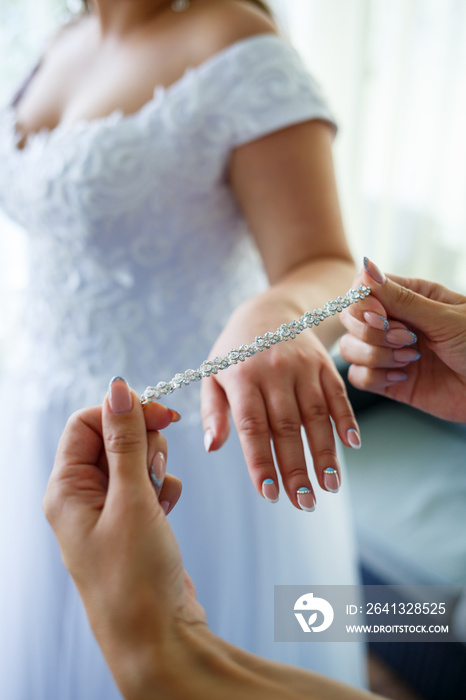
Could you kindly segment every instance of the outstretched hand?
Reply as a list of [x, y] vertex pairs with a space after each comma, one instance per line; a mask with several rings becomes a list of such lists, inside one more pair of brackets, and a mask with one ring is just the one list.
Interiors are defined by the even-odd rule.
[[364, 268], [354, 283], [371, 285], [372, 295], [342, 313], [342, 321], [350, 333], [340, 339], [340, 351], [343, 358], [351, 364], [348, 376], [352, 384], [358, 388], [387, 396], [447, 420], [466, 422], [466, 297], [433, 282], [383, 275], [374, 264], [366, 259]]
[[[277, 346], [204, 382], [202, 388], [202, 412], [207, 451], [219, 449], [228, 438], [230, 409], [237, 429], [251, 478], [258, 492], [272, 502], [278, 500], [279, 492], [278, 479], [273, 457], [272, 445], [285, 490], [293, 505], [307, 511], [315, 510], [316, 496], [307, 469], [301, 430], [303, 425], [311, 449], [316, 477], [321, 488], [334, 493], [338, 491], [341, 479], [331, 418], [343, 443], [351, 448], [360, 446], [359, 430], [341, 378], [326, 349], [313, 332], [308, 330], [291, 342]], [[250, 341], [256, 335], [277, 327], [282, 323], [301, 315], [301, 310], [256, 297], [238, 309], [233, 315], [211, 352], [211, 357], [226, 355], [230, 348]]]

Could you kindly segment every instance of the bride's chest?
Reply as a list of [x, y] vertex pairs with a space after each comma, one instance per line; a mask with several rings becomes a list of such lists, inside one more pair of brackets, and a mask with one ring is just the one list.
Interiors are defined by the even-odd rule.
[[144, 208], [155, 214], [174, 207], [182, 197], [211, 196], [217, 186], [223, 182], [228, 153], [223, 143], [207, 125], [205, 117], [194, 95], [184, 91], [179, 95], [167, 95], [163, 88], [157, 88], [153, 96], [140, 111], [127, 117], [118, 110], [107, 117], [61, 125], [51, 131], [45, 130], [31, 136], [23, 149], [18, 149], [15, 116], [13, 109], [0, 113], [0, 204], [17, 220], [24, 225], [26, 214], [48, 221], [52, 218], [83, 217], [108, 220]]

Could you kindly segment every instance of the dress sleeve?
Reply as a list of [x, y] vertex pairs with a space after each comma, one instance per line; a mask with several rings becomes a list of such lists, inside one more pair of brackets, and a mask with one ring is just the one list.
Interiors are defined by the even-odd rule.
[[208, 89], [217, 91], [217, 111], [219, 107], [229, 124], [230, 149], [242, 145], [285, 127], [309, 120], [319, 119], [327, 121], [336, 129], [335, 120], [324, 99], [318, 85], [307, 70], [298, 54], [289, 43], [273, 34], [262, 34], [242, 40], [228, 47], [212, 67], [217, 75], [210, 75], [211, 82]]

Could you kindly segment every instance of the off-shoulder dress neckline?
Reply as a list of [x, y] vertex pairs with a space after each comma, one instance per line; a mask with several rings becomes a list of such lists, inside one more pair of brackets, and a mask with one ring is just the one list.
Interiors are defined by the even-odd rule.
[[[134, 120], [145, 114], [165, 97], [178, 92], [184, 85], [189, 83], [189, 78], [196, 74], [201, 74], [207, 72], [214, 66], [230, 58], [232, 54], [245, 50], [256, 44], [262, 44], [266, 45], [271, 42], [288, 43], [283, 38], [276, 34], [267, 32], [248, 36], [233, 42], [194, 66], [187, 66], [183, 74], [167, 86], [160, 84], [156, 84], [151, 98], [139, 108], [133, 112], [127, 113], [118, 108], [106, 115], [88, 119], [84, 118], [74, 121], [62, 121], [52, 128], [44, 127], [37, 131], [30, 132], [26, 137], [18, 130], [17, 117], [17, 104], [10, 102], [5, 109], [10, 112], [14, 141], [15, 150], [20, 154], [29, 150], [35, 142], [47, 142], [55, 139], [65, 132], [70, 133], [81, 130], [87, 127], [91, 128], [103, 125]], [[19, 145], [24, 138], [23, 146]]]

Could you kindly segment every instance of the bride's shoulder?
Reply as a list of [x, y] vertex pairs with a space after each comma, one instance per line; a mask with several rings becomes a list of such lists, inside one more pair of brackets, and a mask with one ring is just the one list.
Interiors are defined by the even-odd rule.
[[201, 48], [203, 55], [199, 56], [199, 60], [204, 60], [237, 42], [252, 36], [263, 34], [278, 34], [278, 28], [271, 15], [269, 15], [256, 4], [247, 0], [222, 0], [222, 2], [208, 0], [200, 2], [196, 9], [194, 1], [191, 7], [197, 11], [193, 12], [192, 23], [197, 40], [196, 44]]

